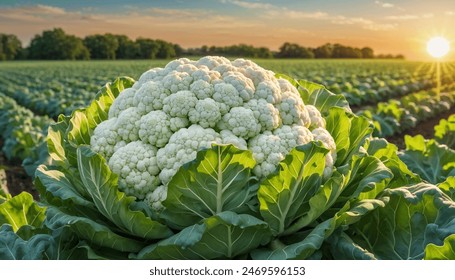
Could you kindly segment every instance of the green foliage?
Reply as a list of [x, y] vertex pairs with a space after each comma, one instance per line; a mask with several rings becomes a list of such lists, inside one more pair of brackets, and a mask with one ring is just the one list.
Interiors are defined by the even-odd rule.
[[455, 158], [455, 151], [448, 148], [447, 146], [438, 144], [435, 140], [426, 140], [420, 135], [413, 137], [406, 135], [405, 137], [406, 149], [400, 155], [401, 160], [406, 163], [410, 170], [416, 173], [428, 182], [435, 184], [443, 182], [450, 176], [455, 176], [455, 163], [453, 159]]
[[55, 29], [45, 31], [40, 35], [36, 35], [31, 41], [28, 50], [30, 59], [64, 60], [87, 59], [89, 58], [89, 54], [88, 50], [80, 38], [72, 35], [68, 35], [60, 28], [53, 28]]
[[454, 114], [445, 119], [441, 119], [439, 123], [439, 124], [434, 127], [434, 133], [436, 141], [447, 146], [452, 149], [455, 149], [455, 114]]
[[172, 179], [168, 186], [168, 192], [167, 197], [163, 204], [166, 208], [163, 215], [169, 225], [178, 228], [183, 228], [197, 223], [202, 219], [210, 217], [225, 211], [229, 211], [241, 213], [248, 212], [247, 204], [251, 201], [256, 194], [256, 188], [251, 182], [253, 179], [251, 175], [252, 168], [255, 166], [255, 162], [250, 151], [244, 151], [238, 149], [232, 145], [224, 146], [213, 145], [211, 149], [199, 152], [196, 159], [182, 166], [178, 172]]
[[[443, 244], [445, 238], [454, 231], [455, 204], [435, 186], [427, 183], [418, 183], [420, 184], [385, 190], [380, 198], [389, 202], [384, 207], [378, 208], [361, 218], [359, 222], [352, 225], [347, 232], [349, 240], [343, 234], [332, 240], [333, 245], [337, 240], [344, 239], [343, 244], [333, 248], [333, 254], [342, 259], [363, 259], [367, 258], [404, 260], [411, 259], [424, 259], [427, 245], [432, 248]], [[434, 256], [435, 252], [429, 254]]]

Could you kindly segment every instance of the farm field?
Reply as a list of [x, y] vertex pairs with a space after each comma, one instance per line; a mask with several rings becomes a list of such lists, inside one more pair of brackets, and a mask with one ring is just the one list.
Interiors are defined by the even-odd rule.
[[[273, 226], [271, 235], [279, 249], [260, 248], [247, 257], [260, 258], [281, 258], [283, 254], [289, 254], [284, 245], [295, 246], [291, 241], [301, 238], [307, 242], [308, 232], [300, 229], [317, 232], [336, 232], [331, 236], [315, 242], [324, 246], [338, 244], [337, 250], [326, 253], [327, 248], [293, 250], [292, 258], [313, 258], [322, 257], [364, 259], [373, 258], [391, 259], [454, 258], [446, 251], [452, 248], [455, 234], [450, 221], [441, 221], [434, 212], [454, 211], [440, 206], [454, 198], [455, 188], [455, 63], [442, 63], [441, 86], [437, 88], [434, 63], [397, 60], [340, 60], [256, 59], [256, 63], [263, 68], [291, 77], [296, 86], [304, 87], [302, 98], [317, 107], [327, 123], [327, 129], [335, 139], [337, 156], [332, 164], [341, 170], [334, 172], [332, 185], [318, 181], [327, 191], [335, 185], [336, 174], [343, 174], [347, 191], [333, 201], [314, 190], [314, 196], [328, 204], [323, 210], [313, 210], [311, 202], [304, 206], [316, 218], [302, 222], [308, 218], [293, 217], [293, 223], [286, 219], [287, 230], [283, 230], [283, 224]], [[56, 143], [59, 135], [63, 147], [65, 141], [77, 141], [81, 145], [94, 134], [82, 125], [84, 117], [69, 118], [74, 111], [88, 107], [102, 87], [119, 77], [128, 76], [137, 81], [146, 70], [156, 67], [165, 67], [169, 61], [165, 60], [135, 61], [77, 61], [65, 62], [36, 61], [4, 62], [0, 64], [0, 177], [3, 187], [13, 195], [26, 191], [31, 193], [36, 200], [40, 199], [36, 185], [43, 190], [46, 184], [51, 185], [44, 195], [50, 204], [59, 205], [60, 195], [50, 182], [59, 171], [72, 169], [64, 159], [56, 170], [37, 169], [40, 164], [51, 165], [50, 153], [54, 153], [53, 160], [62, 157]], [[378, 234], [365, 219], [354, 218], [353, 212], [361, 216], [373, 211], [369, 217], [381, 224], [381, 219], [398, 219], [394, 212], [383, 205], [390, 202], [402, 211], [410, 210], [409, 219], [418, 219], [411, 213], [420, 212], [429, 225], [440, 227], [434, 234], [434, 240], [426, 240], [425, 247], [415, 245], [424, 235], [413, 235], [411, 227], [399, 229], [395, 234], [412, 241], [393, 245], [384, 253], [380, 245], [368, 243], [376, 239], [384, 243], [397, 237]], [[162, 248], [143, 247], [135, 238], [156, 239], [168, 237], [166, 230], [144, 237], [140, 228], [132, 233], [118, 225], [119, 221], [101, 224], [114, 229], [116, 241], [139, 248], [132, 254], [138, 258], [176, 257], [180, 253], [187, 258], [195, 257], [199, 251], [186, 254], [163, 243]], [[96, 243], [90, 254], [101, 258], [126, 258], [128, 252], [113, 244], [100, 244]], [[80, 131], [70, 136], [72, 140], [65, 139], [59, 127], [66, 125], [66, 129], [81, 125]], [[271, 224], [276, 224], [273, 206], [266, 211], [261, 208], [261, 215]], [[419, 203], [415, 204], [399, 187], [404, 185], [411, 186]], [[260, 222], [246, 226], [248, 230], [266, 231]], [[53, 212], [53, 218], [65, 214], [75, 214], [69, 206], [61, 213]], [[354, 170], [366, 169], [345, 175], [342, 166], [349, 166]], [[91, 165], [96, 157], [88, 152], [84, 156]], [[208, 258], [235, 257], [231, 255], [207, 254]], [[368, 155], [363, 158], [352, 149], [366, 150]], [[273, 185], [273, 178], [261, 182], [259, 189], [268, 184]], [[442, 192], [428, 191], [430, 185], [439, 187]], [[49, 140], [48, 129], [52, 125], [53, 139]], [[187, 225], [182, 221], [182, 225], [171, 225], [179, 230]], [[338, 148], [352, 140], [345, 151]], [[95, 114], [100, 119], [107, 116], [105, 112]], [[425, 205], [423, 197], [429, 198], [431, 206]], [[339, 223], [336, 228], [329, 228], [328, 223]], [[225, 220], [211, 221], [224, 224], [229, 218], [223, 216]], [[343, 112], [329, 109], [332, 107], [344, 108]], [[80, 243], [78, 253], [88, 246]], [[84, 215], [94, 217], [91, 208]], [[409, 252], [399, 251], [399, 246], [404, 246]], [[319, 88], [311, 83], [322, 85], [328, 90]], [[116, 84], [111, 92], [123, 87]], [[219, 150], [231, 156], [232, 151]], [[309, 246], [298, 242], [298, 248]], [[102, 251], [103, 246], [110, 247], [109, 251]], [[365, 253], [360, 246], [367, 248], [370, 253]], [[83, 203], [74, 197], [73, 203]], [[127, 80], [122, 80], [125, 85], [131, 86]], [[378, 195], [385, 189], [386, 196]], [[71, 155], [66, 154], [71, 165]], [[284, 241], [281, 236], [291, 236]], [[358, 137], [358, 144], [351, 137]], [[349, 123], [349, 129], [341, 125]], [[52, 146], [56, 150], [49, 150], [48, 145]], [[342, 225], [349, 229], [341, 231]], [[0, 206], [3, 201], [0, 191]], [[77, 242], [71, 238], [69, 244]], [[394, 247], [398, 252], [390, 253]], [[444, 236], [443, 231], [452, 233]], [[105, 105], [100, 101], [100, 109]], [[97, 160], [95, 166], [101, 168]], [[386, 210], [374, 211], [382, 207]]]

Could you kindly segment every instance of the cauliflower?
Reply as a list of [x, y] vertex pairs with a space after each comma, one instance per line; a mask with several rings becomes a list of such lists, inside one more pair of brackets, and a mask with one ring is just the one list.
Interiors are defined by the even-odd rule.
[[274, 107], [274, 106], [263, 99], [253, 99], [244, 105], [244, 107], [252, 110], [255, 118], [261, 126], [261, 132], [268, 130], [270, 131], [276, 128], [282, 123], [280, 118], [278, 109]]
[[265, 131], [264, 133], [260, 134], [253, 138], [248, 142], [248, 147], [253, 152], [253, 156], [257, 163], [253, 170], [253, 173], [260, 178], [265, 177], [270, 174], [275, 170], [277, 165], [280, 161], [284, 159], [284, 155], [285, 151], [282, 148], [280, 144], [280, 138], [269, 131]]
[[192, 91], [184, 90], [171, 95], [167, 97], [163, 100], [163, 111], [173, 117], [187, 117], [190, 110], [195, 107], [198, 100]]
[[307, 108], [304, 104], [299, 95], [291, 91], [287, 91], [282, 93], [282, 97], [281, 101], [277, 106], [280, 113], [281, 118], [284, 125], [289, 125], [296, 124], [304, 126], [309, 127], [311, 123], [311, 120], [308, 113]]
[[153, 192], [149, 192], [146, 196], [145, 201], [151, 206], [153, 210], [158, 211], [164, 209], [164, 205], [163, 207], [162, 202], [163, 201], [167, 198], [167, 186], [163, 185], [159, 185]]
[[161, 110], [163, 107], [163, 102], [165, 98], [169, 95], [165, 90], [161, 83], [150, 81], [143, 84], [138, 90], [134, 96], [132, 105], [138, 108], [141, 114], [145, 114], [153, 110]]
[[110, 107], [107, 120], [100, 123], [93, 131], [90, 141], [91, 148], [106, 159], [111, 170], [119, 176], [119, 189], [124, 192], [146, 202], [158, 212], [162, 207], [161, 202], [166, 198], [168, 185], [174, 175], [182, 165], [196, 158], [196, 153], [202, 149], [210, 148], [213, 143], [234, 145], [240, 149], [249, 149], [257, 163], [252, 172], [260, 179], [275, 171], [279, 163], [296, 146], [305, 144], [313, 140], [320, 141], [331, 151], [326, 157], [325, 177], [330, 176], [336, 157], [336, 145], [331, 136], [325, 129], [325, 122], [320, 113], [314, 106], [304, 104], [297, 89], [287, 80], [275, 77], [274, 73], [261, 67], [249, 60], [237, 59], [232, 62], [223, 57], [208, 56], [195, 61], [184, 58], [171, 61], [163, 68], [154, 68], [143, 73], [133, 87], [122, 91]]
[[333, 168], [334, 164], [336, 161], [337, 157], [336, 148], [336, 144], [333, 138], [328, 131], [321, 127], [314, 129], [312, 132], [315, 141], [321, 141], [324, 147], [330, 150], [329, 154], [327, 154], [326, 159], [326, 163], [324, 171], [324, 178], [329, 178], [332, 173]]
[[285, 125], [272, 132], [267, 131], [251, 139], [248, 144], [249, 145], [249, 149], [253, 151], [253, 155], [258, 164], [253, 170], [254, 174], [259, 177], [265, 177], [274, 171], [279, 162], [285, 158], [286, 154], [290, 152], [295, 146], [306, 144], [313, 140], [313, 135], [307, 128], [299, 125], [289, 126]]
[[219, 107], [214, 99], [207, 98], [202, 100], [198, 100], [195, 107], [189, 111], [188, 117], [190, 122], [194, 124], [198, 124], [204, 128], [212, 127], [213, 128], [221, 118], [221, 115]]
[[121, 112], [126, 109], [134, 106], [134, 98], [136, 91], [136, 90], [132, 88], [128, 88], [128, 89], [123, 90], [119, 95], [114, 101], [109, 110], [109, 118], [118, 117]]
[[158, 168], [156, 154], [157, 149], [151, 145], [138, 141], [130, 143], [116, 151], [109, 160], [108, 164], [112, 171], [113, 172], [119, 175], [119, 189], [129, 195], [135, 196], [139, 199], [144, 199], [148, 193], [152, 192], [160, 183], [158, 176], [160, 169]]
[[261, 126], [254, 116], [254, 112], [250, 109], [242, 107], [234, 107], [228, 113], [223, 116], [223, 121], [220, 125], [220, 127], [225, 127], [233, 132], [234, 135], [247, 139], [256, 136], [261, 130]]
[[117, 133], [117, 127], [116, 129], [117, 121], [115, 117], [101, 123], [96, 127], [90, 140], [90, 144], [94, 152], [101, 154], [107, 161], [111, 157], [114, 152], [120, 147], [126, 145], [126, 144]]
[[243, 104], [243, 100], [236, 88], [233, 85], [225, 83], [220, 83], [215, 85], [214, 89], [215, 91], [213, 95], [213, 100], [219, 103], [220, 110], [222, 114], [226, 114], [231, 108], [240, 106]]
[[319, 128], [325, 128], [325, 121], [322, 117], [320, 112], [317, 109], [317, 108], [312, 105], [307, 105], [305, 106], [309, 115], [310, 121], [310, 129]]
[[171, 129], [171, 123], [170, 118], [167, 114], [162, 111], [152, 111], [140, 119], [138, 134], [140, 138], [144, 143], [148, 143], [155, 146], [159, 148], [164, 147], [173, 133]]
[[210, 128], [206, 129], [198, 125], [193, 124], [188, 128], [183, 128], [172, 135], [165, 147], [159, 149], [157, 154], [158, 160], [158, 165], [161, 170], [160, 178], [163, 184], [167, 184], [180, 167], [185, 163], [195, 159], [197, 151], [204, 148], [210, 148], [212, 143], [222, 143], [219, 134], [214, 130]]
[[118, 117], [116, 125], [117, 132], [121, 139], [128, 142], [135, 141], [139, 139], [139, 126], [141, 115], [137, 107], [131, 107], [123, 111], [122, 111]]

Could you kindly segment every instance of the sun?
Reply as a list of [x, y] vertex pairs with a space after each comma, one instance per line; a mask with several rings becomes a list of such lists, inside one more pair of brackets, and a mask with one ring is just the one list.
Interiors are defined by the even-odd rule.
[[435, 58], [440, 58], [447, 54], [449, 52], [450, 46], [449, 41], [446, 39], [442, 37], [432, 37], [427, 43], [427, 50], [430, 55]]

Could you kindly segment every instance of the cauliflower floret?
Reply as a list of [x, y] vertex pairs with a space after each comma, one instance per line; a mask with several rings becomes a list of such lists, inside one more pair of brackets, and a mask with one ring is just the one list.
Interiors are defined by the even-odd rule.
[[274, 73], [271, 71], [266, 70], [258, 66], [254, 67], [249, 66], [245, 68], [240, 68], [240, 70], [244, 75], [244, 76], [248, 78], [253, 82], [254, 86], [256, 86], [260, 83], [264, 81], [270, 81], [275, 80]]
[[275, 83], [269, 80], [261, 82], [260, 82], [257, 87], [254, 96], [254, 98], [259, 99], [263, 99], [272, 104], [277, 104], [281, 102], [281, 92], [279, 86]]
[[113, 172], [119, 175], [118, 183], [119, 185], [119, 189], [129, 195], [135, 196], [139, 199], [143, 199], [158, 186], [160, 185], [160, 181], [158, 177], [160, 170], [157, 165], [156, 148], [148, 144], [143, 143], [140, 141], [136, 141], [128, 144], [115, 152], [110, 159], [108, 164], [112, 171]]
[[313, 140], [313, 135], [311, 131], [307, 128], [303, 126], [295, 125], [291, 126], [285, 125], [273, 131], [273, 134], [280, 138], [280, 144], [288, 154], [294, 147], [301, 145], [307, 144]]
[[153, 111], [145, 115], [140, 119], [139, 128], [139, 137], [144, 143], [148, 143], [159, 148], [164, 147], [174, 132], [171, 129], [170, 117], [162, 111]]
[[161, 83], [158, 82], [148, 81], [141, 86], [137, 91], [134, 97], [133, 102], [133, 106], [137, 107], [141, 114], [146, 114], [151, 111], [156, 110], [161, 110], [163, 107], [163, 100], [170, 95], [165, 90]]
[[188, 117], [191, 123], [198, 124], [204, 128], [212, 127], [213, 128], [221, 118], [221, 115], [218, 104], [213, 99], [207, 98], [203, 100], [198, 100], [195, 107], [189, 111]]
[[191, 75], [193, 77], [194, 81], [197, 81], [202, 80], [206, 82], [211, 83], [216, 80], [221, 80], [221, 76], [219, 72], [213, 71], [208, 69], [208, 67], [204, 65], [200, 65], [198, 70], [194, 71]]
[[285, 92], [290, 91], [299, 95], [299, 93], [296, 87], [295, 87], [287, 80], [282, 78], [278, 78], [280, 79], [277, 79], [281, 92]]
[[228, 113], [223, 116], [222, 122], [220, 122], [218, 126], [221, 130], [225, 128], [231, 130], [233, 134], [239, 137], [246, 139], [251, 138], [259, 134], [261, 130], [261, 126], [254, 116], [254, 112], [250, 109], [242, 107], [234, 107]]
[[324, 178], [329, 178], [332, 173], [333, 168], [334, 164], [336, 161], [337, 157], [336, 144], [333, 138], [330, 134], [326, 129], [320, 127], [313, 130], [312, 132], [315, 141], [321, 141], [324, 147], [330, 150], [329, 154], [327, 154], [326, 159], [326, 165], [324, 171]]
[[172, 177], [183, 164], [195, 159], [197, 151], [204, 148], [210, 148], [212, 143], [222, 143], [220, 136], [216, 131], [210, 128], [205, 129], [198, 125], [193, 124], [188, 128], [183, 128], [172, 135], [166, 146], [158, 150], [157, 156], [158, 160], [158, 165], [162, 170], [159, 176], [164, 185], [168, 184]]
[[265, 177], [273, 172], [276, 168], [279, 162], [285, 158], [285, 151], [282, 147], [280, 143], [280, 138], [269, 131], [266, 131], [262, 134], [260, 134], [253, 138], [248, 141], [249, 150], [251, 150], [253, 154], [253, 157], [256, 161], [256, 165], [253, 169], [253, 173], [260, 178]]
[[207, 56], [199, 59], [195, 64], [195, 65], [199, 67], [202, 65], [206, 66], [210, 70], [220, 65], [225, 64], [231, 64], [230, 60], [227, 59], [227, 58], [219, 56]]
[[141, 75], [139, 79], [133, 86], [134, 89], [138, 89], [145, 83], [151, 81], [158, 81], [162, 79], [167, 73], [169, 72], [162, 68], [154, 68], [145, 72]]
[[117, 118], [114, 118], [104, 121], [97, 126], [94, 131], [90, 139], [90, 144], [93, 151], [98, 153], [104, 157], [107, 161], [115, 151], [115, 146], [122, 141], [121, 137], [118, 135], [116, 125], [117, 127]]
[[255, 91], [255, 88], [253, 82], [248, 78], [241, 74], [243, 73], [229, 71], [224, 73], [222, 77], [224, 82], [228, 84], [230, 84], [235, 87], [235, 88], [238, 92], [240, 97], [246, 102], [250, 100], [253, 96]]
[[259, 66], [254, 62], [250, 60], [247, 60], [242, 58], [238, 58], [233, 61], [232, 64], [233, 65], [240, 68], [245, 68], [249, 67], [258, 68]]
[[248, 102], [244, 104], [244, 107], [252, 110], [256, 119], [261, 126], [261, 132], [268, 130], [271, 131], [279, 127], [281, 122], [280, 115], [278, 109], [274, 107], [274, 106], [263, 99], [253, 99]]
[[193, 81], [193, 79], [189, 73], [173, 71], [168, 74], [162, 79], [162, 83], [164, 88], [171, 93], [175, 93], [179, 91], [183, 91], [188, 90], [190, 89], [190, 85]]
[[189, 121], [187, 118], [183, 117], [173, 117], [175, 118], [170, 118], [170, 128], [174, 133], [182, 128], [188, 127], [189, 123]]
[[291, 91], [287, 91], [282, 94], [282, 98], [281, 102], [277, 105], [283, 124], [288, 125], [292, 125], [294, 124], [309, 127], [311, 121], [305, 106], [299, 95]]
[[212, 98], [217, 102], [220, 108], [220, 112], [225, 115], [231, 108], [240, 106], [243, 104], [243, 100], [240, 95], [240, 94], [234, 86], [230, 84], [224, 83], [219, 83], [214, 86], [215, 91]]
[[311, 123], [309, 127], [310, 129], [314, 129], [320, 127], [325, 128], [325, 121], [320, 113], [317, 108], [312, 105], [306, 105], [305, 107], [307, 110]]
[[163, 100], [163, 111], [168, 114], [172, 117], [187, 117], [190, 110], [195, 108], [196, 104], [198, 100], [194, 94], [190, 91], [186, 90], [183, 90], [176, 93], [170, 95]]
[[117, 121], [117, 132], [123, 141], [130, 142], [134, 141], [139, 140], [139, 126], [140, 120], [142, 116], [137, 107], [130, 107], [119, 114]]
[[146, 196], [145, 201], [146, 202], [150, 205], [152, 209], [158, 212], [164, 209], [164, 207], [162, 204], [163, 201], [166, 200], [167, 196], [167, 190], [168, 190], [167, 186], [161, 185], [160, 184], [153, 192], [149, 192]]
[[183, 65], [179, 65], [175, 70], [179, 72], [185, 72], [191, 75], [192, 77], [192, 73], [199, 70], [199, 68], [192, 64], [181, 64]]
[[230, 64], [221, 64], [223, 65], [219, 65], [212, 69], [214, 71], [218, 72], [222, 75], [227, 72], [231, 71], [236, 72], [238, 71], [237, 67], [234, 66]]
[[206, 98], [211, 98], [214, 92], [214, 85], [213, 85], [208, 82], [204, 80], [196, 80], [195, 82], [191, 84], [190, 89], [190, 91], [194, 93], [196, 97], [200, 100], [202, 100]]
[[224, 130], [220, 131], [220, 135], [223, 144], [231, 144], [242, 150], [248, 150], [247, 143], [243, 138], [238, 137], [235, 135], [229, 130]]
[[114, 101], [109, 110], [108, 116], [109, 118], [110, 119], [114, 117], [118, 117], [120, 113], [128, 108], [133, 107], [134, 105], [134, 98], [136, 91], [136, 90], [132, 88], [128, 88], [128, 89], [123, 90]]
[[169, 62], [165, 67], [164, 69], [165, 69], [169, 72], [171, 72], [175, 70], [181, 66], [187, 65], [191, 65], [193, 63], [190, 59], [186, 58], [180, 58]]

